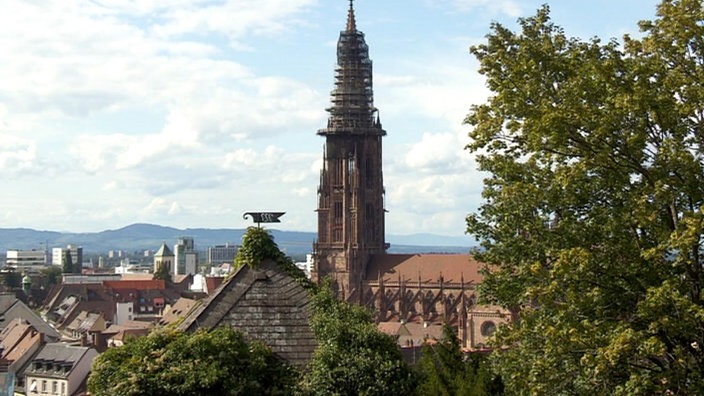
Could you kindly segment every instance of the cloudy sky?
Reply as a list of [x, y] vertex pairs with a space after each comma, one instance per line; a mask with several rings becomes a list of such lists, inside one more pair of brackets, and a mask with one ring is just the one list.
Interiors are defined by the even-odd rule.
[[[0, 228], [25, 227], [43, 230], [89, 232], [120, 228], [136, 222], [184, 228], [243, 228], [250, 223], [241, 217], [245, 211], [285, 211], [279, 230], [316, 231], [316, 194], [324, 140], [315, 131], [325, 126], [335, 63], [335, 44], [346, 19], [347, 0], [1, 0], [0, 40]], [[552, 17], [570, 36], [611, 38], [637, 32], [636, 21], [654, 18], [655, 0], [593, 0], [589, 1], [509, 0], [356, 0], [357, 28], [364, 31], [374, 65], [375, 102], [388, 135], [383, 139], [388, 234], [431, 233], [456, 236], [464, 234], [464, 217], [480, 203], [481, 178], [469, 153], [463, 150], [469, 129], [461, 122], [472, 104], [484, 102], [488, 92], [467, 47], [482, 42], [492, 20], [515, 29], [517, 17], [532, 15], [543, 2], [551, 3]]]

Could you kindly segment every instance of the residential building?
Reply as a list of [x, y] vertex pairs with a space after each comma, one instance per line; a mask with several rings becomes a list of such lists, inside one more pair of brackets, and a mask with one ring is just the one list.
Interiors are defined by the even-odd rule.
[[155, 324], [151, 322], [133, 321], [127, 321], [119, 325], [115, 324], [112, 325], [101, 333], [102, 338], [105, 342], [104, 348], [122, 346], [127, 339], [130, 338], [142, 337], [148, 335], [155, 326]]
[[15, 321], [20, 320], [29, 324], [35, 329], [41, 333], [48, 342], [54, 342], [60, 340], [61, 336], [57, 331], [38, 315], [29, 307], [12, 293], [0, 293], [0, 332], [7, 326]]
[[90, 371], [91, 365], [98, 353], [94, 348], [70, 345], [61, 343], [47, 343], [32, 360], [31, 364], [24, 373], [25, 379], [25, 392], [27, 396], [51, 395], [68, 396], [76, 394], [80, 387], [85, 386], [85, 381]]
[[81, 345], [97, 345], [99, 334], [106, 329], [107, 325], [103, 315], [99, 313], [90, 313], [82, 310], [75, 319], [64, 328], [63, 332], [65, 341], [77, 341], [81, 343]]
[[201, 302], [197, 300], [186, 298], [181, 298], [172, 305], [166, 307], [164, 314], [162, 318], [158, 323], [159, 326], [166, 326], [174, 324], [179, 322], [185, 318], [191, 311], [196, 306]]
[[[190, 285], [190, 277], [186, 276], [181, 283], [168, 283], [163, 280], [143, 279], [121, 280], [107, 280], [97, 283], [70, 283], [58, 285], [52, 289], [41, 310], [42, 314], [57, 330], [64, 331], [83, 312], [101, 314], [105, 321], [115, 324], [122, 324], [131, 320], [138, 320], [150, 322], [158, 321], [162, 316], [164, 307], [168, 304], [172, 304], [179, 298], [182, 291], [187, 290]], [[152, 274], [146, 274], [151, 278]]]
[[4, 378], [0, 383], [0, 395], [10, 387], [15, 388], [23, 388], [24, 384], [24, 378], [22, 374], [32, 358], [45, 343], [44, 334], [40, 332], [32, 325], [22, 319], [14, 319], [0, 332], [0, 362], [2, 362], [0, 369], [0, 378]]

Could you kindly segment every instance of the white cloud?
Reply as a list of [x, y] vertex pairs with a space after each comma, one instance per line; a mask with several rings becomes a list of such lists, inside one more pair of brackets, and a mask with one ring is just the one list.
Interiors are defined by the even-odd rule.
[[462, 11], [469, 11], [477, 9], [482, 9], [487, 10], [493, 14], [504, 14], [513, 17], [521, 16], [523, 11], [518, 1], [514, 0], [440, 0], [446, 2], [448, 1], [455, 7]]
[[[316, 230], [315, 206], [324, 139], [314, 133], [326, 123], [329, 90], [333, 89], [335, 42], [346, 17], [346, 3], [312, 0], [54, 0], [41, 1], [4, 0], [0, 21], [4, 29], [0, 40], [0, 169], [18, 191], [33, 191], [32, 200], [10, 194], [0, 196], [3, 224], [48, 229], [101, 230], [140, 221], [180, 227], [242, 226], [241, 212], [254, 209], [286, 211], [284, 229]], [[491, 19], [505, 20], [521, 5], [534, 9], [538, 3], [525, 0], [505, 1], [435, 0], [429, 8], [411, 0], [399, 14], [387, 14], [396, 4], [357, 2], [359, 27], [368, 31], [374, 67], [375, 99], [388, 135], [384, 139], [385, 183], [387, 190], [388, 232], [445, 231], [454, 235], [462, 230], [464, 217], [480, 200], [481, 181], [469, 154], [463, 150], [469, 127], [461, 124], [471, 104], [483, 102], [488, 93], [466, 48], [485, 34]]]
[[458, 161], [458, 154], [461, 154], [461, 146], [453, 134], [447, 133], [440, 133], [436, 134], [428, 133], [424, 133], [421, 141], [413, 145], [406, 155], [405, 164], [412, 169], [421, 172], [447, 172], [449, 167]]
[[13, 136], [0, 133], [0, 169], [4, 172], [17, 172], [33, 168], [37, 160], [37, 151], [36, 144], [33, 140], [20, 138]]

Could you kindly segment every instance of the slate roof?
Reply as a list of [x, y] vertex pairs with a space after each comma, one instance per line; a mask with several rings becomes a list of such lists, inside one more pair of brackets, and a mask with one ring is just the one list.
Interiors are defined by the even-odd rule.
[[17, 318], [0, 332], [0, 345], [2, 358], [10, 361], [14, 361], [19, 359], [36, 344], [42, 342], [42, 335], [31, 325], [22, 319]]
[[0, 313], [3, 313], [7, 311], [11, 306], [15, 304], [18, 300], [14, 293], [0, 293]]
[[[40, 375], [46, 377], [67, 378], [75, 366], [91, 348], [89, 347], [72, 346], [64, 343], [48, 343], [42, 348], [32, 361], [33, 364], [25, 371], [25, 375]], [[45, 367], [48, 365], [55, 365], [68, 368], [66, 370], [48, 370], [44, 368], [40, 369], [35, 368], [34, 363], [40, 363]]]
[[198, 301], [182, 297], [175, 302], [163, 315], [162, 319], [159, 321], [159, 325], [163, 326], [171, 324], [176, 322], [182, 318], [186, 317], [191, 310], [197, 305]]
[[468, 254], [379, 254], [372, 257], [367, 269], [365, 280], [379, 281], [380, 276], [386, 282], [398, 282], [399, 278], [405, 281], [418, 282], [419, 278], [422, 284], [439, 284], [441, 275], [445, 283], [461, 283], [463, 279], [466, 284], [479, 284], [483, 278], [479, 271], [483, 265]]
[[81, 311], [77, 317], [66, 327], [67, 329], [81, 333], [86, 333], [93, 330], [103, 330], [95, 327], [96, 325], [102, 317], [102, 315], [97, 313], [90, 313], [85, 311]]
[[311, 299], [308, 291], [295, 280], [280, 270], [276, 263], [267, 260], [262, 263], [257, 270], [244, 266], [225, 281], [221, 287], [188, 315], [179, 327], [186, 331], [193, 331], [199, 328], [211, 329], [220, 326], [230, 326], [241, 331], [250, 338], [260, 340], [267, 344], [277, 356], [293, 365], [301, 367], [309, 362], [317, 344], [309, 323], [312, 313]]
[[164, 241], [159, 249], [154, 255], [156, 257], [174, 257], [176, 256], [174, 254]]
[[21, 319], [30, 323], [33, 327], [46, 336], [48, 340], [60, 340], [60, 334], [37, 314], [13, 294], [3, 294], [0, 294], [0, 330], [3, 329], [14, 320]]

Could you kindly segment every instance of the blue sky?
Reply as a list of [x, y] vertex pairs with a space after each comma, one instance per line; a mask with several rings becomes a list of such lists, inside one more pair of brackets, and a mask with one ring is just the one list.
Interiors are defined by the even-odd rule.
[[[335, 44], [346, 19], [348, 0], [50, 0], [43, 1], [5, 0], [2, 7], [0, 45], [0, 177], [4, 189], [0, 197], [0, 226], [81, 232], [115, 229], [140, 221], [181, 228], [242, 228], [249, 224], [241, 217], [245, 211], [286, 211], [278, 229], [316, 231], [316, 193], [324, 141], [315, 132], [325, 126], [335, 63]], [[516, 30], [518, 17], [532, 15], [546, 0], [356, 0], [357, 28], [365, 33], [374, 65], [375, 102], [388, 135], [384, 139], [384, 173], [386, 189], [387, 234], [431, 233], [455, 236], [464, 235], [464, 218], [481, 203], [481, 178], [469, 153], [463, 150], [469, 129], [461, 123], [471, 105], [484, 102], [489, 93], [467, 48], [483, 41], [492, 20]], [[656, 0], [571, 1], [550, 1], [552, 19], [571, 36], [608, 38], [637, 33], [637, 21], [654, 17]]]

